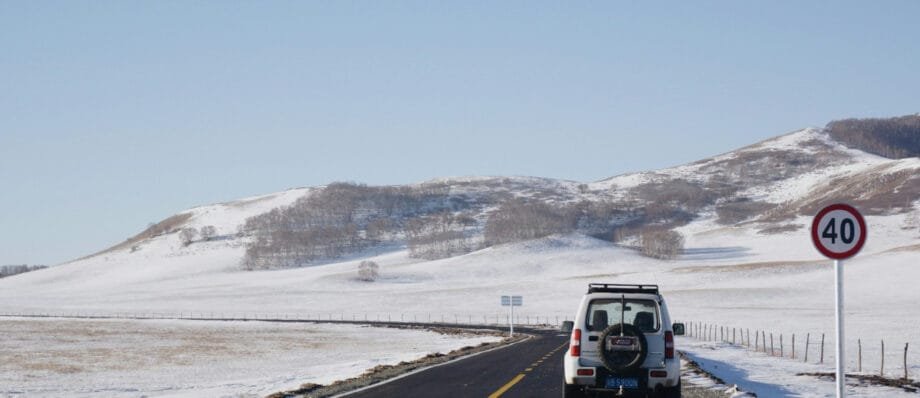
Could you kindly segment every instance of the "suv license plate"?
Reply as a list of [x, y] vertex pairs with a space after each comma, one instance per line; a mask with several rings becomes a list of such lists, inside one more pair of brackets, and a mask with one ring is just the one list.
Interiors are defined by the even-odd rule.
[[609, 376], [606, 381], [606, 388], [613, 389], [617, 389], [621, 387], [621, 386], [626, 389], [639, 389], [639, 383], [637, 378], [624, 378]]

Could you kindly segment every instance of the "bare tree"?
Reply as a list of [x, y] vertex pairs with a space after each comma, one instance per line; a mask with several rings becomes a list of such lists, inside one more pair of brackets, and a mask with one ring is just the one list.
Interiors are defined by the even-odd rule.
[[189, 246], [194, 240], [194, 239], [198, 233], [197, 229], [190, 227], [186, 227], [181, 230], [179, 234], [180, 241], [182, 242], [183, 246]]
[[216, 228], [212, 225], [202, 226], [199, 233], [202, 239], [202, 240], [209, 241], [213, 239], [217, 234], [216, 232]]
[[379, 268], [378, 264], [372, 261], [365, 260], [360, 263], [358, 269], [358, 275], [359, 279], [363, 281], [372, 282], [376, 280], [379, 276]]

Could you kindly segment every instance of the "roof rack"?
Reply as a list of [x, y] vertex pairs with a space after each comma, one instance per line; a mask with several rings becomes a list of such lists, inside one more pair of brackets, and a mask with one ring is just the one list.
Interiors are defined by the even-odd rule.
[[594, 293], [598, 292], [609, 293], [636, 293], [659, 294], [659, 287], [656, 285], [642, 285], [620, 284], [594, 283], [590, 283], [589, 286], [588, 293]]

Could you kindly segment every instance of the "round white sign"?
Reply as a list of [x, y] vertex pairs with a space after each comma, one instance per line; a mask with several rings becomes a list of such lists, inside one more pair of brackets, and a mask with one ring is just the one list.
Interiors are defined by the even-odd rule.
[[867, 233], [865, 221], [859, 212], [851, 206], [843, 204], [835, 204], [823, 208], [814, 218], [812, 228], [812, 240], [818, 250], [827, 257], [835, 259], [843, 259], [854, 256], [862, 247], [865, 242]]

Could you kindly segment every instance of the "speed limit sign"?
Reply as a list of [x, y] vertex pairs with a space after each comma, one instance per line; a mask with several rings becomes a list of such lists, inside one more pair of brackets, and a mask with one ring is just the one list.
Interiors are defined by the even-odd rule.
[[811, 231], [812, 240], [815, 246], [824, 256], [834, 259], [835, 279], [835, 291], [836, 351], [835, 355], [836, 369], [836, 397], [841, 398], [845, 396], [845, 349], [843, 276], [842, 261], [853, 256], [860, 251], [866, 240], [867, 234], [866, 224], [862, 216], [854, 207], [844, 204], [833, 204], [820, 210], [813, 220]]
[[837, 260], [845, 259], [853, 256], [861, 249], [865, 242], [867, 234], [865, 221], [860, 213], [854, 207], [844, 204], [835, 204], [823, 208], [814, 218], [811, 231], [812, 239], [815, 246], [824, 256]]

